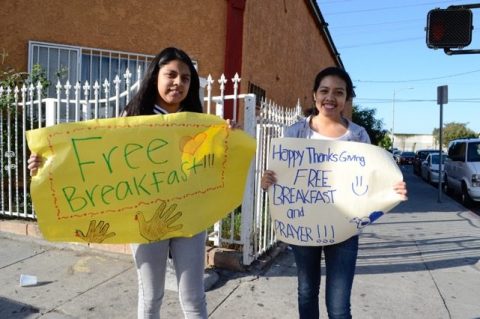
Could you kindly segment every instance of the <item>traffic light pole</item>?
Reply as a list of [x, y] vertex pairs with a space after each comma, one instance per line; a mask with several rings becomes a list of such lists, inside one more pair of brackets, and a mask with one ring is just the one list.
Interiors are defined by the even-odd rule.
[[476, 49], [462, 50], [464, 49], [456, 50], [452, 50], [449, 48], [444, 48], [444, 50], [445, 54], [449, 55], [464, 54], [478, 54], [480, 53], [480, 49]]
[[[480, 53], [480, 49], [469, 49], [465, 50], [461, 49], [457, 50], [453, 50], [450, 48], [444, 48], [444, 50], [445, 54], [449, 55], [466, 54], [478, 54]], [[473, 9], [480, 8], [480, 3], [476, 3], [477, 4], [452, 5], [447, 8], [449, 9]]]
[[480, 3], [475, 3], [477, 4], [472, 4], [456, 5], [452, 5], [447, 8], [449, 9], [463, 9], [461, 8], [471, 9], [480, 8]]

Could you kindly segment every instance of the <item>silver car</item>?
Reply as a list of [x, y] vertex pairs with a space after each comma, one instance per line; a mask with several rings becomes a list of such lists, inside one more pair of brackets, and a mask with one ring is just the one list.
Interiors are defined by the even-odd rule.
[[444, 181], [444, 187], [447, 193], [457, 193], [461, 195], [461, 199], [464, 204], [472, 204], [475, 202], [480, 202], [480, 138], [470, 138], [468, 139], [460, 139], [454, 140], [449, 143], [448, 153], [448, 157], [445, 162]]
[[[440, 157], [439, 153], [429, 153], [426, 158], [421, 164], [421, 177], [429, 183], [438, 184], [439, 180], [440, 172], [439, 173], [440, 167]], [[442, 171], [443, 169], [443, 165], [445, 161], [446, 154], [442, 154]]]

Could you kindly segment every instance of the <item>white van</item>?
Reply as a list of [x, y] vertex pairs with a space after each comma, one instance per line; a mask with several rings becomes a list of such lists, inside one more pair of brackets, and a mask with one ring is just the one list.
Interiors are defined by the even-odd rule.
[[444, 188], [447, 193], [457, 193], [461, 194], [462, 203], [467, 204], [471, 204], [474, 202], [480, 202], [480, 138], [469, 138], [467, 139], [458, 139], [450, 141], [448, 148], [448, 156], [445, 161], [444, 168]]

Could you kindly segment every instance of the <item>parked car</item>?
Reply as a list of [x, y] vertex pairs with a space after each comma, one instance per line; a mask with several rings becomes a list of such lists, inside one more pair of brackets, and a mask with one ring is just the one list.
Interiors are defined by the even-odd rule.
[[399, 150], [393, 150], [392, 155], [392, 156], [396, 163], [397, 159], [397, 158], [400, 154], [401, 153], [403, 152]]
[[[440, 175], [440, 153], [431, 153], [427, 155], [426, 159], [422, 162], [421, 167], [421, 177], [429, 183], [433, 183], [437, 184], [441, 180]], [[442, 154], [442, 171], [445, 162], [446, 154]]]
[[471, 138], [469, 139], [459, 139], [451, 141], [448, 148], [448, 156], [445, 161], [444, 186], [445, 191], [450, 194], [459, 193], [463, 204], [471, 204], [474, 202], [480, 202], [480, 138]]
[[422, 149], [415, 152], [415, 157], [413, 161], [413, 170], [414, 174], [419, 175], [421, 175], [421, 167], [422, 163], [426, 158], [428, 154], [437, 152], [438, 154], [439, 150], [437, 149]]
[[404, 151], [397, 155], [396, 160], [397, 164], [401, 165], [408, 164], [412, 164], [415, 157], [415, 153], [410, 151]]

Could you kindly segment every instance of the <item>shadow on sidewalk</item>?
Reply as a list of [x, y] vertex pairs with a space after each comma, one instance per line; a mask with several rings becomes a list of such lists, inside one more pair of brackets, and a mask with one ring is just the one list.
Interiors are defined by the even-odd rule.
[[[411, 172], [411, 167], [401, 168], [408, 186], [409, 200], [399, 205], [372, 225], [366, 227], [360, 237], [360, 244], [356, 270], [356, 274], [381, 274], [423, 271], [462, 267], [475, 267], [480, 258], [480, 219], [465, 208], [444, 194], [445, 198], [439, 204], [437, 190], [426, 183]], [[266, 275], [275, 276], [296, 276], [296, 271], [292, 251], [286, 250], [275, 261]]]
[[38, 314], [41, 310], [31, 305], [25, 304], [17, 301], [2, 297], [0, 297], [0, 318], [9, 318], [14, 319], [32, 318], [32, 314]]
[[370, 234], [369, 242], [360, 244], [356, 272], [360, 274], [372, 274], [405, 272], [420, 271], [468, 266], [474, 267], [480, 258], [480, 238], [469, 236], [444, 237], [404, 240], [406, 239], [394, 240], [385, 240]]

